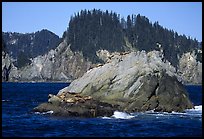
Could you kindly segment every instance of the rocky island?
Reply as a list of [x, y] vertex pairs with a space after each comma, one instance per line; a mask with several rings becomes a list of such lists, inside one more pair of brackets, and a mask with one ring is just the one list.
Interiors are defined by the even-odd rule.
[[55, 95], [50, 94], [48, 97], [48, 102], [43, 103], [33, 109], [33, 111], [42, 112], [53, 111], [53, 115], [60, 116], [96, 117], [101, 116], [111, 116], [116, 110], [130, 113], [133, 112], [141, 112], [151, 110], [165, 112], [170, 112], [174, 111], [178, 112], [182, 112], [186, 109], [190, 109], [195, 107], [189, 99], [188, 94], [181, 82], [179, 82], [176, 76], [174, 76], [175, 69], [170, 65], [168, 61], [163, 61], [161, 52], [157, 51], [153, 51], [146, 53], [143, 51], [119, 53], [116, 52], [112, 53], [108, 53], [105, 49], [98, 52], [103, 53], [103, 57], [107, 62], [103, 65], [101, 64], [88, 70], [83, 76], [75, 80], [67, 87], [61, 90]]
[[141, 51], [146, 54], [154, 50], [162, 52], [162, 61], [168, 61], [171, 66], [174, 70], [173, 74], [184, 84], [202, 84], [202, 42], [185, 35], [179, 35], [176, 31], [169, 30], [162, 26], [157, 22], [153, 23], [146, 17], [139, 14], [137, 15], [128, 15], [126, 21], [123, 17], [120, 21], [120, 15], [108, 11], [104, 12], [100, 10], [94, 9], [92, 10], [82, 10], [72, 17], [67, 28], [61, 37], [50, 31], [45, 29], [31, 33], [2, 32], [2, 81], [9, 82], [71, 82], [80, 77], [90, 69], [108, 62], [111, 57], [106, 55], [109, 53], [125, 53]]
[[126, 20], [116, 13], [94, 9], [92, 10], [82, 10], [70, 18], [69, 25], [61, 37], [50, 31], [45, 29], [31, 33], [22, 33], [2, 32], [2, 82], [72, 82], [69, 86], [61, 90], [57, 94], [48, 94], [48, 101], [33, 109], [39, 112], [53, 111], [53, 115], [64, 116], [74, 116], [87, 117], [108, 116], [112, 115], [115, 110], [126, 112], [136, 112], [152, 110], [170, 112], [175, 111], [182, 112], [186, 109], [194, 107], [188, 96], [183, 84], [202, 84], [202, 42], [185, 35], [180, 35], [176, 32], [165, 28], [157, 22], [153, 23], [146, 17], [141, 15], [128, 15]]

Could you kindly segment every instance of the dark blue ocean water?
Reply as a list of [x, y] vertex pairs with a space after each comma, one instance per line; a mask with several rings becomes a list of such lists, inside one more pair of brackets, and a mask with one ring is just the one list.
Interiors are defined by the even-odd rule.
[[116, 111], [113, 116], [109, 117], [85, 118], [58, 118], [54, 117], [50, 114], [46, 114], [32, 113], [31, 110], [39, 104], [43, 102], [47, 101], [47, 97], [49, 93], [56, 94], [61, 89], [69, 85], [67, 83], [2, 83], [2, 136], [5, 137], [13, 136], [28, 137], [59, 137], [63, 136], [68, 137], [100, 137], [98, 136], [107, 137], [129, 137], [133, 136], [138, 137], [158, 137], [187, 136], [202, 136], [202, 86], [186, 86], [186, 88], [189, 92], [190, 99], [192, 100], [196, 107], [196, 109], [186, 110], [186, 113], [161, 113], [150, 111], [143, 113], [135, 113], [129, 114]]

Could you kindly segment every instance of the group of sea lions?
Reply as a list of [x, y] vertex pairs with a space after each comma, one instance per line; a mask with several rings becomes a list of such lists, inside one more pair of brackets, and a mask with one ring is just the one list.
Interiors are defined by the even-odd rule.
[[90, 100], [93, 98], [90, 96], [82, 96], [78, 93], [68, 92], [65, 93], [66, 92], [61, 93], [60, 95], [56, 95], [50, 94], [48, 96], [49, 100], [47, 101], [51, 103], [53, 102], [57, 102], [55, 101], [59, 102], [74, 103], [82, 102], [80, 103], [82, 103], [88, 100]]

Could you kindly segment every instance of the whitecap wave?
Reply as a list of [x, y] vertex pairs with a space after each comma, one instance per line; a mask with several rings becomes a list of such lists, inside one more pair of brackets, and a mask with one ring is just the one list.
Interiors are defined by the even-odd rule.
[[2, 102], [9, 102], [11, 100], [2, 100]]
[[100, 118], [104, 119], [111, 119], [113, 118], [109, 117], [108, 117], [105, 116]]
[[130, 119], [136, 117], [134, 116], [124, 112], [115, 111], [113, 115], [113, 116], [110, 117], [121, 119]]
[[200, 106], [196, 106], [192, 109], [189, 109], [185, 110], [186, 113], [192, 115], [202, 115], [202, 105], [198, 105]]
[[[109, 117], [105, 116], [100, 118], [105, 119], [130, 119], [136, 117], [131, 114], [129, 114], [125, 112], [115, 111], [113, 115]], [[133, 114], [134, 114], [134, 113], [133, 112]]]
[[173, 111], [172, 113], [164, 112], [156, 112], [153, 110], [148, 111], [144, 112], [140, 112], [132, 113], [129, 114], [124, 112], [116, 111], [114, 113], [111, 117], [107, 117], [105, 116], [101, 118], [104, 119], [129, 119], [133, 118], [137, 116], [148, 115], [156, 116], [156, 118], [163, 117], [175, 116], [184, 117], [188, 116], [193, 117], [198, 117], [198, 118], [202, 117], [202, 105], [198, 105], [200, 106], [196, 106], [192, 109], [187, 109], [183, 112], [175, 112]]
[[55, 112], [53, 111], [49, 111], [45, 112], [35, 112], [35, 114], [45, 115], [46, 114], [53, 114]]
[[146, 114], [160, 116], [174, 116], [179, 115], [180, 117], [187, 116], [194, 116], [198, 117], [196, 116], [201, 117], [202, 115], [202, 105], [198, 105], [200, 106], [196, 106], [192, 109], [187, 109], [183, 112], [176, 112], [172, 111], [172, 113], [164, 112], [154, 112], [153, 110], [145, 112]]

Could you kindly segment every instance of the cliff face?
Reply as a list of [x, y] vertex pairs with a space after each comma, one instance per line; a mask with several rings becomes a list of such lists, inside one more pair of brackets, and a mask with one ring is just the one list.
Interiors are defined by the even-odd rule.
[[195, 52], [190, 53], [190, 52], [183, 54], [179, 61], [178, 76], [179, 74], [182, 78], [182, 80], [183, 82], [189, 84], [187, 83], [201, 84], [202, 82], [202, 63], [196, 60], [197, 59], [197, 55], [195, 55]]
[[83, 57], [79, 52], [72, 52], [66, 41], [63, 41], [56, 49], [50, 50], [47, 54], [40, 56], [34, 57], [36, 58], [31, 59], [31, 64], [17, 70], [17, 68], [16, 67], [17, 72], [14, 73], [16, 74], [10, 74], [10, 81], [14, 81], [14, 77], [18, 76], [18, 80], [21, 81], [59, 81], [70, 82], [70, 81], [83, 75], [83, 73], [89, 69], [91, 65], [91, 62], [86, 61]]
[[2, 51], [2, 81], [14, 80], [13, 79], [13, 75], [17, 74], [15, 75], [19, 74], [17, 73], [17, 69], [13, 64], [12, 58], [6, 53], [7, 52]]
[[[140, 51], [134, 52], [132, 49], [128, 52], [114, 52], [112, 53], [106, 50], [100, 50], [96, 52], [96, 56], [104, 62], [98, 64], [94, 64], [84, 58], [82, 52], [74, 52], [70, 49], [70, 45], [65, 41], [61, 42], [57, 48], [51, 50], [47, 53], [45, 55], [41, 55], [31, 59], [31, 64], [24, 67], [20, 69], [14, 66], [12, 58], [7, 54], [3, 57], [2, 54], [2, 71], [6, 64], [7, 70], [10, 64], [14, 67], [10, 69], [8, 80], [11, 81], [57, 81], [70, 82], [80, 77], [87, 71], [92, 68], [99, 66], [104, 63], [108, 63], [115, 60], [122, 60], [126, 54], [130, 53], [130, 55], [136, 56], [131, 58], [138, 63], [142, 63], [150, 69], [154, 69], [155, 73], [162, 70], [166, 70], [167, 74], [176, 76], [178, 80], [184, 83], [190, 83], [197, 84], [202, 83], [202, 63], [196, 60], [196, 56], [195, 53], [187, 53], [183, 54], [179, 61], [178, 71], [175, 67], [174, 68], [168, 60], [165, 60], [164, 55], [162, 50], [158, 51], [149, 51], [151, 52]], [[121, 66], [121, 73], [125, 71], [124, 69], [127, 63], [123, 63]], [[144, 70], [141, 66], [141, 72]]]
[[44, 55], [46, 53], [50, 50], [56, 48], [61, 40], [60, 39], [58, 36], [53, 33], [49, 31], [44, 29], [45, 30], [38, 31], [34, 33], [28, 33], [24, 34], [20, 33], [13, 32], [15, 33], [7, 32], [2, 32], [2, 39], [4, 43], [5, 47], [6, 50], [10, 57], [12, 57], [14, 61], [13, 63], [16, 67], [20, 68], [30, 64], [31, 63], [30, 58], [34, 58], [40, 55]]

